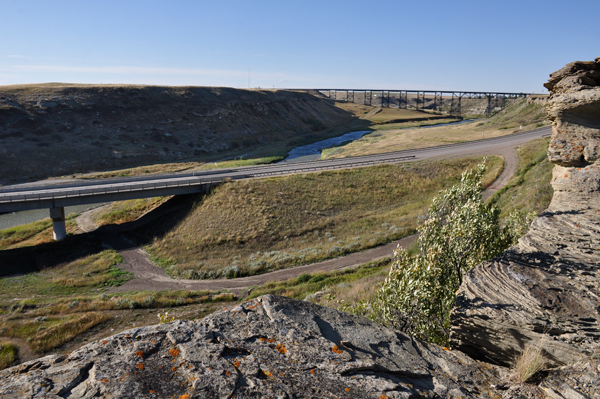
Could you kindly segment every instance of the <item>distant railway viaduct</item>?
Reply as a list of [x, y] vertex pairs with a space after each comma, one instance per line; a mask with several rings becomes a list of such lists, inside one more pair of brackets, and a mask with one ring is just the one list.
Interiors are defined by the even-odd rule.
[[489, 116], [497, 110], [502, 109], [512, 100], [534, 95], [530, 93], [487, 92], [465, 91], [414, 90], [386, 90], [364, 89], [333, 89], [289, 89], [306, 91], [323, 95], [334, 100], [371, 105], [378, 105], [385, 108], [396, 107], [402, 109], [413, 108], [417, 110], [429, 109], [433, 111], [446, 113], [455, 116], [463, 116], [463, 99], [476, 100], [484, 100], [485, 114]]

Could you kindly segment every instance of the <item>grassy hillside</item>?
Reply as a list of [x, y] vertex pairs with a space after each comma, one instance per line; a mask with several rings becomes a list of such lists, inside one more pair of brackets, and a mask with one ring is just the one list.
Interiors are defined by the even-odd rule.
[[354, 120], [351, 114], [334, 106], [333, 102], [306, 93], [277, 90], [243, 90], [227, 88], [143, 86], [123, 85], [90, 85], [49, 84], [43, 85], [0, 86], [0, 116], [3, 125], [0, 134], [0, 184], [71, 174], [186, 161], [205, 162], [256, 152], [255, 157], [284, 155], [286, 148], [338, 134], [338, 128]]
[[[464, 169], [476, 165], [482, 158], [468, 158], [448, 161], [410, 163], [405, 165], [390, 165], [229, 183], [216, 188], [211, 194], [189, 201], [177, 215], [170, 214], [153, 223], [152, 229], [142, 228], [130, 233], [134, 240], [143, 245], [172, 276], [186, 278], [217, 278], [256, 274], [269, 270], [309, 263], [358, 251], [400, 238], [413, 232], [418, 218], [424, 213], [432, 196], [457, 181]], [[500, 158], [493, 158], [489, 178], [490, 182], [500, 172], [502, 164]]]

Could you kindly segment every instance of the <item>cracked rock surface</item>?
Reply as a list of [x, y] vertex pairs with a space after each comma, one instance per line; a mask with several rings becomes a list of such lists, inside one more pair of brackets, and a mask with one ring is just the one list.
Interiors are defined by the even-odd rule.
[[[548, 114], [553, 123], [553, 131], [548, 155], [554, 166], [552, 183], [554, 194], [549, 208], [535, 219], [527, 235], [516, 245], [498, 257], [474, 268], [469, 272], [459, 290], [456, 307], [452, 315], [452, 335], [453, 347], [465, 352], [474, 358], [506, 366], [512, 365], [528, 342], [541, 342], [550, 366], [570, 365], [580, 362], [586, 363], [600, 352], [600, 78], [600, 56], [596, 61], [572, 63], [552, 75], [546, 86], [553, 91], [549, 101]], [[600, 390], [596, 390], [593, 397], [600, 397]]]
[[276, 296], [263, 296], [235, 307], [217, 312], [198, 321], [180, 321], [133, 329], [85, 346], [67, 356], [50, 356], [23, 364], [0, 372], [0, 398], [188, 398], [240, 398], [404, 398], [427, 397], [460, 398], [471, 397], [494, 398], [500, 397], [492, 386], [499, 382], [501, 370], [473, 360], [458, 352], [419, 342], [368, 320], [307, 302]]

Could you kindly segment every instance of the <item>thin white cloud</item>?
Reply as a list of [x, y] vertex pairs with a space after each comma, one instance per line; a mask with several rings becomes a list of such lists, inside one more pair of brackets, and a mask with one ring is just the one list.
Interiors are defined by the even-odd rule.
[[224, 77], [233, 78], [242, 78], [247, 77], [247, 71], [192, 68], [176, 68], [154, 67], [124, 66], [110, 66], [92, 67], [70, 66], [44, 65], [18, 65], [6, 68], [2, 68], [6, 71], [17, 72], [67, 73], [102, 74], [137, 75], [175, 75], [198, 76]]
[[21, 59], [26, 58], [25, 56], [13, 54], [14, 55], [7, 55], [8, 58], [14, 58]]

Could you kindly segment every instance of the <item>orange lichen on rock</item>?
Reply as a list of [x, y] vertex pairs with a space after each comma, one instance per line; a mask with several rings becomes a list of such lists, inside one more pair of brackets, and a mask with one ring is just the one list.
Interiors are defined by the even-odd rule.
[[98, 381], [106, 383], [110, 382], [109, 381], [108, 379], [99, 379]]
[[336, 344], [332, 349], [333, 352], [338, 354], [342, 354], [344, 352], [341, 349], [340, 350]]
[[240, 361], [234, 361], [233, 364], [236, 368], [239, 368], [240, 364]]
[[287, 350], [284, 346], [285, 345], [280, 344], [278, 345], [276, 345], [275, 349], [281, 353], [284, 354], [288, 351]]
[[136, 351], [135, 354], [139, 357], [143, 357], [144, 354], [143, 351]]
[[447, 347], [442, 347], [443, 350], [447, 351], [451, 351], [451, 349]]
[[316, 375], [316, 373], [313, 368], [312, 370], [311, 368], [310, 372], [314, 375]]
[[228, 376], [232, 374], [228, 371], [227, 371], [224, 373]]
[[272, 374], [270, 371], [264, 371], [264, 374], [269, 377], [273, 375]]
[[346, 386], [345, 391], [349, 392], [350, 390], [351, 389], [347, 387]]
[[143, 363], [139, 363], [138, 362], [137, 367], [139, 370], [143, 370], [144, 369], [144, 365]]
[[180, 394], [179, 399], [189, 399], [190, 397], [190, 395], [188, 394], [183, 394], [185, 395], [181, 395]]
[[380, 395], [379, 399], [389, 399], [389, 397], [387, 395], [383, 394], [381, 395]]
[[153, 390], [148, 391], [151, 393], [149, 394], [153, 394], [156, 392]]
[[170, 349], [169, 352], [170, 355], [175, 357], [176, 356], [180, 355], [178, 354], [180, 353], [178, 349]]

